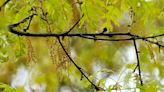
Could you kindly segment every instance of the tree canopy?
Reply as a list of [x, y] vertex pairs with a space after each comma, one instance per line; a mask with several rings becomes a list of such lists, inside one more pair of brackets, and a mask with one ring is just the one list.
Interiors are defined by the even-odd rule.
[[128, 92], [164, 92], [164, 0], [1, 0], [0, 3], [0, 78], [0, 91], [5, 92], [115, 92], [119, 91]]

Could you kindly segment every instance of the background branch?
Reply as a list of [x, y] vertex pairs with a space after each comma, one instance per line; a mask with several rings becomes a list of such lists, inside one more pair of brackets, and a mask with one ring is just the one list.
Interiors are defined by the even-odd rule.
[[2, 8], [3, 7], [11, 0], [6, 0], [0, 7], [0, 12]]

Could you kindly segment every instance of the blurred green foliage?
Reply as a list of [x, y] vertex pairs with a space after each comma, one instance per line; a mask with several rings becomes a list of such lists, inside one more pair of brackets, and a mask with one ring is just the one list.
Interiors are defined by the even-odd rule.
[[[164, 34], [164, 0], [81, 0], [10, 0], [5, 6], [1, 7], [0, 14], [0, 83], [0, 92], [65, 92], [66, 90], [70, 90], [70, 92], [96, 92], [95, 90], [87, 80], [81, 76], [80, 72], [73, 66], [55, 38], [51, 37], [44, 38], [42, 37], [34, 38], [36, 37], [26, 37], [20, 36], [10, 33], [7, 26], [12, 23], [16, 23], [36, 11], [37, 15], [33, 19], [28, 32], [43, 33], [50, 32], [55, 33], [59, 33], [67, 31], [75, 23], [74, 19], [78, 19], [83, 13], [84, 16], [77, 27], [70, 32], [77, 33], [82, 32], [91, 33], [102, 32], [104, 27], [108, 28], [107, 32], [128, 32], [128, 26], [132, 22], [130, 11], [132, 8], [134, 12], [134, 22], [132, 26], [131, 32], [138, 35], [144, 36], [160, 34]], [[139, 55], [143, 81], [145, 86], [140, 86], [137, 72], [132, 73], [137, 62], [133, 44], [131, 41], [117, 42], [108, 42], [88, 40], [74, 37], [75, 38], [64, 38], [62, 41], [66, 49], [75, 61], [96, 85], [100, 86], [107, 90], [104, 92], [113, 92], [113, 90], [124, 90], [128, 92], [139, 92], [135, 90], [140, 90], [140, 92], [164, 92], [164, 48], [157, 48], [159, 47], [143, 41], [137, 41], [137, 45], [140, 52]], [[28, 25], [28, 21], [15, 28], [21, 31]], [[162, 37], [154, 39], [162, 43], [164, 38]], [[25, 71], [20, 72], [19, 68], [22, 66], [25, 68]], [[0, 7], [5, 1], [7, 0], [0, 0]], [[27, 71], [26, 76], [23, 72]], [[131, 46], [134, 49], [130, 49]]]

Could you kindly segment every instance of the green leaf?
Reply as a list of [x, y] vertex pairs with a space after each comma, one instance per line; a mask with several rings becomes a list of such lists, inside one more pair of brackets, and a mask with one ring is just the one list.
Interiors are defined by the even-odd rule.
[[0, 91], [3, 92], [16, 92], [16, 90], [8, 85], [3, 83], [0, 83]]

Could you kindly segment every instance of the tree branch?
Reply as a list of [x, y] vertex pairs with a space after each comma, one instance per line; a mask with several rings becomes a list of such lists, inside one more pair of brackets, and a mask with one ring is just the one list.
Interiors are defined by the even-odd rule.
[[[90, 80], [89, 79], [82, 70], [82, 68], [77, 65], [74, 61], [69, 55], [63, 45], [60, 39], [60, 37], [79, 37], [85, 39], [95, 40], [110, 41], [133, 41], [133, 42], [135, 49], [137, 61], [137, 64], [135, 68], [134, 69], [134, 73], [138, 67], [138, 69], [140, 80], [140, 84], [143, 85], [143, 83], [141, 75], [140, 64], [138, 52], [136, 42], [136, 40], [142, 40], [148, 42], [152, 44], [154, 44], [160, 47], [164, 47], [164, 45], [160, 43], [157, 41], [153, 41], [150, 39], [154, 39], [158, 37], [163, 37], [164, 35], [164, 33], [162, 34], [157, 35], [153, 36], [141, 36], [134, 34], [133, 35], [130, 31], [131, 29], [129, 28], [129, 32], [109, 32], [93, 33], [70, 33], [80, 21], [83, 17], [83, 15], [68, 31], [61, 33], [36, 33], [26, 32], [30, 26], [30, 24], [34, 15], [37, 15], [35, 14], [36, 13], [32, 14], [18, 22], [13, 24], [11, 24], [8, 26], [11, 33], [16, 34], [21, 36], [25, 36], [40, 37], [55, 37], [57, 38], [60, 45], [67, 56], [74, 65], [79, 71], [82, 75], [84, 77], [94, 86], [96, 90], [100, 90], [101, 88], [97, 86]], [[21, 31], [14, 29], [14, 28], [27, 21], [29, 18], [30, 20], [26, 28], [22, 31]], [[120, 38], [114, 38], [114, 36], [118, 36]]]
[[[136, 40], [143, 40], [148, 42], [152, 44], [156, 44], [157, 46], [164, 47], [164, 45], [160, 44], [160, 43], [148, 40], [149, 39], [155, 39], [153, 38], [164, 36], [164, 34], [162, 34], [154, 36], [149, 36], [143, 37], [129, 33], [130, 32], [116, 32], [102, 33], [104, 34], [100, 33], [68, 33], [71, 31], [69, 31], [62, 33], [38, 33], [24, 32], [13, 29], [13, 26], [20, 24], [18, 23], [10, 25], [9, 26], [9, 31], [12, 33], [22, 36], [26, 36], [41, 37], [79, 37], [87, 39], [96, 40], [111, 41], [126, 41], [135, 39]], [[111, 38], [114, 36], [126, 36], [129, 38]], [[97, 37], [110, 37], [108, 38], [95, 38]]]
[[86, 74], [82, 71], [82, 68], [78, 66], [68, 53], [64, 47], [64, 46], [61, 41], [60, 38], [61, 37], [57, 37], [59, 43], [65, 53], [70, 60], [79, 71], [83, 77], [84, 76], [88, 81], [89, 82], [90, 82], [93, 87], [94, 85], [94, 87], [96, 90], [100, 90], [100, 87], [96, 86], [87, 76], [88, 75], [84, 75]]
[[135, 49], [137, 61], [137, 64], [134, 70], [135, 73], [135, 71], [138, 67], [139, 76], [140, 80], [140, 84], [143, 85], [143, 83], [141, 75], [140, 64], [139, 57], [138, 53], [139, 53], [137, 49], [136, 40], [134, 38], [133, 41]]

